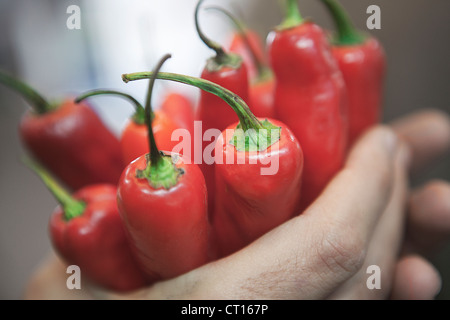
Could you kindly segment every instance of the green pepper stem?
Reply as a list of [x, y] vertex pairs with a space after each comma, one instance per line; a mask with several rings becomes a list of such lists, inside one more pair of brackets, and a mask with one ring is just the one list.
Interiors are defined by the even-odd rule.
[[176, 167], [172, 160], [171, 155], [167, 156], [158, 150], [153, 131], [151, 113], [152, 108], [151, 105], [151, 101], [154, 84], [161, 68], [165, 61], [172, 57], [170, 54], [166, 54], [159, 62], [151, 74], [145, 107], [145, 118], [148, 129], [148, 138], [150, 154], [146, 154], [146, 166], [143, 170], [139, 169], [136, 170], [136, 178], [141, 179], [147, 179], [149, 185], [156, 189], [162, 187], [167, 190], [176, 185], [180, 176], [184, 173], [183, 169]]
[[226, 55], [227, 55], [220, 44], [217, 43], [208, 38], [201, 30], [199, 25], [199, 21], [198, 17], [200, 8], [204, 0], [199, 0], [196, 6], [195, 13], [194, 18], [195, 16], [195, 26], [198, 34], [203, 43], [211, 49], [215, 51], [216, 53], [216, 60], [220, 61], [225, 59]]
[[285, 18], [284, 20], [278, 28], [281, 29], [287, 29], [295, 27], [303, 23], [303, 19], [300, 12], [298, 4], [298, 0], [285, 0]]
[[85, 211], [86, 205], [83, 201], [76, 200], [59, 184], [56, 181], [47, 170], [46, 170], [40, 165], [34, 161], [28, 158], [22, 159], [23, 163], [37, 174], [61, 206], [63, 208], [64, 216], [65, 220], [68, 221], [72, 219], [82, 215]]
[[[145, 110], [141, 103], [138, 102], [135, 98], [128, 94], [121, 92], [113, 90], [94, 90], [85, 93], [79, 96], [75, 100], [75, 102], [78, 103], [88, 98], [93, 96], [104, 95], [114, 95], [125, 98], [131, 102], [135, 107], [135, 113], [133, 116], [133, 121], [137, 124], [141, 125], [145, 123]], [[152, 113], [152, 119], [154, 118], [153, 111]]]
[[11, 88], [16, 91], [24, 97], [32, 106], [34, 111], [38, 114], [43, 114], [53, 109], [49, 102], [46, 100], [37, 92], [29, 86], [21, 81], [5, 73], [0, 71], [0, 83], [1, 83]]
[[151, 104], [151, 100], [153, 92], [154, 84], [156, 80], [160, 70], [166, 61], [171, 58], [171, 54], [166, 54], [158, 63], [154, 69], [151, 77], [150, 78], [148, 90], [145, 107], [145, 118], [146, 124], [148, 128], [148, 139], [149, 145], [151, 166], [157, 166], [161, 162], [163, 158], [158, 149], [157, 146], [152, 127], [152, 115], [153, 113]]
[[346, 12], [341, 4], [334, 0], [321, 0], [327, 8], [331, 14], [334, 20], [337, 27], [338, 33], [335, 43], [338, 45], [355, 45], [360, 44], [364, 42], [365, 38], [355, 27], [350, 18]]
[[[193, 86], [213, 94], [221, 98], [231, 106], [231, 107], [236, 113], [239, 119], [243, 130], [246, 131], [249, 129], [263, 129], [261, 122], [256, 118], [242, 98], [230, 91], [210, 81], [204, 79], [172, 73], [158, 73], [156, 76], [157, 79], [168, 80], [186, 84]], [[150, 78], [156, 74], [153, 72], [138, 72], [140, 73], [123, 74], [122, 78], [124, 82], [146, 79]]]
[[257, 79], [263, 79], [270, 72], [269, 68], [263, 63], [256, 53], [248, 37], [247, 32], [248, 29], [243, 22], [239, 20], [230, 12], [220, 7], [216, 6], [211, 6], [204, 9], [207, 10], [215, 10], [227, 16], [234, 25], [236, 30], [241, 37], [252, 59], [252, 61], [256, 67], [258, 72]]

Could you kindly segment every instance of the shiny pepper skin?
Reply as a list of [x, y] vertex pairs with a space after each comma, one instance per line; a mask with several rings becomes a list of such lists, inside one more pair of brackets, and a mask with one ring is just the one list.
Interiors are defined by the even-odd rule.
[[[249, 52], [249, 49], [243, 38], [238, 32], [234, 33], [229, 47], [229, 51], [238, 54], [243, 60], [243, 62], [246, 66], [248, 73], [248, 77], [252, 80], [258, 76], [258, 68], [255, 64], [254, 59], [251, 52]], [[245, 29], [245, 34], [251, 47], [258, 60], [265, 63], [267, 59], [264, 51], [264, 47], [260, 37], [255, 31], [249, 29]]]
[[271, 65], [276, 77], [275, 100], [275, 108], [278, 119], [286, 124], [293, 132], [303, 149], [305, 161], [303, 180], [302, 204], [303, 210], [318, 196], [329, 181], [342, 167], [346, 156], [348, 136], [348, 109], [344, 80], [331, 51], [328, 41], [322, 29], [311, 22], [305, 22], [297, 26], [287, 29], [274, 31], [269, 35], [268, 42]]
[[[121, 150], [124, 161], [127, 164], [144, 154], [149, 152], [148, 139], [148, 130], [145, 124], [137, 124], [131, 118], [127, 123], [122, 133], [120, 140]], [[180, 142], [177, 141], [172, 141], [171, 137], [174, 130], [178, 129], [179, 125], [172, 119], [168, 117], [165, 112], [158, 110], [154, 112], [155, 117], [152, 122], [152, 125], [156, 141], [159, 148], [164, 151], [172, 151], [175, 146]]]
[[333, 46], [333, 54], [337, 61], [340, 69], [343, 75], [347, 90], [349, 113], [349, 144], [352, 145], [361, 135], [368, 128], [380, 122], [382, 110], [383, 87], [386, 64], [384, 50], [378, 41], [374, 38], [367, 38], [363, 44], [347, 46], [341, 45], [337, 46]]
[[72, 99], [66, 99], [56, 109], [41, 115], [36, 114], [30, 110], [24, 114], [19, 127], [19, 133], [24, 144], [31, 153], [37, 159], [70, 188], [76, 190], [89, 185], [99, 183], [107, 183], [116, 184], [124, 168], [118, 139], [108, 130], [94, 111], [86, 103], [76, 104]]
[[127, 166], [119, 182], [117, 201], [122, 219], [127, 231], [135, 257], [151, 282], [175, 277], [207, 263], [209, 259], [209, 223], [207, 213], [207, 193], [204, 178], [199, 168], [194, 164], [188, 164], [181, 156], [176, 166], [184, 171], [176, 185], [167, 190], [163, 188], [154, 189], [146, 179], [136, 178], [136, 169], [145, 169], [147, 158], [143, 155]]
[[[228, 105], [228, 104], [218, 97], [210, 93], [202, 91], [200, 97], [197, 119], [202, 121], [202, 133], [201, 138], [206, 130], [211, 129], [223, 130], [231, 124], [237, 122], [238, 118], [236, 114]], [[242, 63], [239, 68], [223, 67], [218, 71], [211, 71], [205, 68], [202, 73], [201, 78], [208, 80], [221, 86], [233, 92], [239, 96], [246, 102], [248, 99], [248, 79], [246, 66]], [[214, 189], [215, 185], [214, 180], [214, 164], [208, 164], [203, 160], [200, 167], [204, 175], [208, 191], [209, 212], [213, 211], [215, 193]], [[198, 141], [202, 146], [202, 151], [212, 142], [202, 139], [202, 141]]]
[[274, 98], [275, 84], [275, 78], [270, 78], [268, 79], [264, 79], [260, 81], [251, 84], [249, 90], [249, 98], [251, 109], [254, 115], [261, 118], [275, 118]]
[[167, 94], [161, 106], [161, 111], [163, 112], [170, 118], [176, 122], [179, 128], [183, 128], [187, 130], [192, 134], [194, 129], [194, 107], [190, 99], [183, 95], [176, 92], [172, 92]]
[[83, 277], [84, 275], [95, 284], [108, 289], [122, 292], [139, 289], [148, 283], [133, 257], [118, 210], [116, 199], [117, 189], [115, 185], [102, 184], [83, 187], [72, 196], [77, 199], [86, 202], [86, 208], [81, 216], [76, 217], [68, 221], [64, 218], [64, 214], [60, 206], [56, 208], [50, 219], [49, 230], [52, 242], [54, 247], [67, 263], [79, 266]]
[[[217, 141], [216, 148], [223, 149], [221, 163], [216, 163], [215, 169], [216, 187], [216, 202], [214, 215], [212, 220], [214, 238], [216, 242], [219, 257], [230, 254], [242, 248], [272, 229], [300, 213], [299, 208], [301, 196], [301, 182], [303, 170], [303, 152], [297, 140], [289, 129], [283, 124], [277, 120], [269, 119], [270, 123], [281, 128], [280, 140], [265, 150], [260, 152], [238, 151], [235, 146], [229, 143], [231, 139], [224, 131]], [[261, 169], [271, 167], [270, 173], [262, 175]], [[236, 127], [237, 123], [228, 127], [231, 133]], [[233, 164], [226, 159], [234, 159]], [[216, 157], [220, 156], [216, 150]], [[251, 163], [252, 158], [256, 164]], [[241, 164], [237, 161], [241, 158]]]
[[[243, 63], [246, 65], [250, 82], [249, 87], [249, 104], [252, 112], [255, 116], [263, 118], [275, 118], [274, 101], [275, 80], [272, 75], [264, 75], [260, 73], [264, 70], [258, 69], [257, 63], [260, 64], [259, 68], [266, 69], [268, 64], [266, 56], [265, 49], [259, 36], [256, 32], [247, 28], [245, 31], [245, 35], [248, 41], [248, 45], [241, 34], [237, 32], [233, 33], [232, 41], [229, 48], [230, 52], [236, 53], [243, 59]], [[248, 47], [250, 44], [251, 48]]]

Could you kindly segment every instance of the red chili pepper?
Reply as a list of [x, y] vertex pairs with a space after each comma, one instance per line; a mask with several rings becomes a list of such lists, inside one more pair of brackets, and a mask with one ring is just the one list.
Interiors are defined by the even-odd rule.
[[[223, 150], [221, 165], [217, 163], [215, 167], [216, 177], [216, 201], [213, 219], [213, 231], [215, 235], [220, 256], [228, 255], [242, 248], [261, 236], [299, 213], [299, 207], [301, 192], [301, 180], [303, 169], [303, 154], [298, 141], [290, 130], [283, 123], [269, 118], [267, 122], [260, 120], [266, 127], [268, 123], [280, 129], [278, 140], [266, 149], [256, 151], [245, 149], [237, 149], [230, 138], [224, 131], [217, 141], [216, 147]], [[261, 175], [261, 169], [268, 167], [267, 162], [275, 162], [279, 165], [271, 175]], [[227, 128], [236, 136], [237, 123]], [[228, 164], [226, 159], [236, 159], [234, 163]], [[241, 159], [245, 165], [239, 163], [237, 159]], [[258, 164], [250, 164], [252, 160]]]
[[177, 124], [179, 128], [183, 128], [188, 130], [193, 137], [194, 127], [194, 118], [195, 120], [194, 111], [194, 107], [191, 101], [185, 96], [179, 93], [173, 92], [167, 94], [161, 106], [161, 109], [169, 118], [174, 120]]
[[[119, 209], [129, 235], [136, 258], [149, 278], [154, 281], [174, 277], [204, 264], [209, 260], [208, 246], [209, 226], [207, 211], [207, 192], [204, 178], [198, 166], [178, 155], [159, 152], [154, 137], [150, 120], [151, 114], [150, 99], [155, 78], [151, 79], [146, 108], [146, 121], [148, 129], [150, 149], [150, 154], [142, 156], [127, 166], [120, 180], [118, 190], [118, 201]], [[164, 61], [171, 56], [167, 54], [153, 72], [157, 74]]]
[[237, 54], [242, 57], [243, 61], [247, 68], [249, 77], [251, 79], [259, 78], [261, 71], [261, 65], [267, 66], [268, 63], [263, 42], [257, 32], [249, 28], [241, 21], [236, 18], [229, 12], [219, 7], [208, 7], [220, 11], [221, 11], [231, 19], [236, 29], [232, 36], [232, 39], [229, 46], [229, 51]]
[[[129, 121], [122, 134], [120, 142], [121, 142], [122, 152], [125, 162], [129, 163], [144, 154], [149, 152], [147, 139], [148, 135], [146, 126], [137, 123], [133, 121]], [[177, 124], [163, 112], [155, 111], [152, 125], [156, 140], [160, 146], [160, 150], [168, 151], [172, 151], [173, 147], [179, 142], [176, 141], [172, 141], [171, 136], [173, 131], [179, 128]]]
[[250, 99], [249, 97], [250, 104], [255, 116], [263, 118], [274, 118], [276, 113], [275, 112], [274, 102], [275, 80], [271, 75], [263, 76], [254, 82], [250, 86], [249, 93]]
[[147, 284], [145, 277], [134, 260], [118, 210], [116, 198], [117, 190], [116, 185], [104, 184], [99, 184], [84, 187], [71, 195], [59, 185], [47, 171], [37, 164], [27, 160], [27, 165], [34, 170], [53, 194], [60, 204], [54, 211], [50, 219], [49, 230], [52, 243], [55, 249], [68, 264], [76, 265], [80, 267], [82, 277], [85, 276], [96, 284], [112, 290], [121, 291], [128, 291], [140, 288]]
[[333, 54], [338, 63], [346, 84], [348, 97], [349, 115], [349, 133], [350, 145], [354, 143], [365, 130], [375, 124], [380, 122], [382, 110], [382, 96], [386, 63], [385, 53], [380, 43], [373, 37], [361, 33], [356, 29], [348, 16], [340, 4], [333, 0], [322, 0], [329, 10], [333, 17], [337, 26], [337, 36], [333, 38]]
[[277, 80], [275, 92], [275, 107], [277, 118], [284, 122], [294, 133], [303, 149], [305, 160], [302, 193], [303, 208], [307, 207], [320, 193], [328, 182], [342, 167], [346, 154], [348, 134], [347, 104], [344, 81], [333, 56], [327, 39], [322, 29], [312, 22], [303, 20], [299, 12], [296, 0], [287, 0], [286, 4], [287, 12], [286, 20], [269, 35], [269, 53], [273, 71]]
[[[170, 73], [157, 73], [156, 78], [189, 84], [216, 95], [230, 105], [240, 120], [239, 125], [235, 124], [229, 127], [231, 133], [223, 132], [216, 142], [215, 165], [216, 183], [216, 202], [215, 211], [212, 217], [213, 233], [219, 256], [227, 255], [241, 248], [271, 229], [284, 222], [298, 213], [300, 198], [301, 180], [303, 165], [303, 154], [298, 142], [289, 129], [279, 121], [273, 120], [267, 120], [261, 121], [254, 116], [241, 98], [230, 91], [207, 80]], [[143, 72], [123, 75], [124, 81], [144, 79], [155, 75], [151, 72]], [[233, 163], [228, 162], [231, 158]]]
[[[246, 101], [248, 100], [248, 82], [247, 68], [242, 62], [242, 58], [235, 54], [226, 53], [220, 45], [212, 41], [205, 36], [199, 27], [198, 14], [203, 0], [199, 0], [195, 12], [195, 23], [198, 34], [200, 38], [208, 47], [216, 52], [216, 56], [209, 59], [200, 77], [217, 84], [233, 92]], [[202, 122], [202, 138], [205, 131], [212, 129], [217, 129], [218, 133], [211, 138], [211, 142], [215, 140], [222, 130], [231, 124], [239, 120], [236, 115], [227, 105], [223, 100], [207, 92], [201, 91], [200, 98], [196, 118]], [[214, 165], [202, 161], [200, 167], [205, 177], [208, 190], [208, 195], [209, 213], [213, 212], [214, 204]], [[202, 140], [202, 153], [210, 142]]]
[[240, 26], [242, 29], [233, 34], [233, 37], [229, 47], [230, 52], [233, 52], [241, 56], [248, 70], [249, 78], [252, 79], [259, 77], [259, 63], [267, 64], [267, 60], [262, 40], [261, 39], [257, 32], [248, 28], [240, 21]]
[[246, 26], [229, 12], [221, 7], [209, 7], [205, 9], [212, 9], [224, 13], [233, 23], [236, 30], [233, 34], [232, 41], [229, 50], [241, 56], [249, 72], [250, 79], [249, 94], [249, 103], [251, 111], [256, 117], [267, 118], [275, 118], [274, 101], [275, 80], [272, 72], [268, 66], [265, 56], [264, 48], [258, 34]]
[[19, 128], [19, 133], [24, 144], [34, 157], [38, 160], [69, 187], [75, 190], [85, 186], [97, 183], [117, 183], [124, 167], [121, 157], [119, 141], [106, 127], [94, 111], [86, 104], [77, 105], [72, 99], [67, 98], [62, 103], [50, 104], [44, 98], [31, 88], [13, 77], [0, 72], [0, 82], [14, 89], [23, 95], [33, 106], [33, 110], [27, 111], [22, 118]]
[[[193, 151], [195, 146], [194, 135], [194, 119], [195, 121], [194, 107], [191, 100], [190, 100], [185, 96], [180, 93], [172, 92], [167, 94], [161, 106], [161, 111], [165, 113], [167, 117], [175, 121], [179, 128], [186, 129], [189, 133], [191, 138], [190, 142], [191, 142], [189, 151], [191, 162], [194, 162], [194, 156]], [[180, 150], [179, 153], [189, 158], [187, 150]], [[156, 140], [158, 145], [159, 145], [158, 140]], [[179, 143], [176, 140], [175, 143]], [[164, 150], [163, 148], [160, 149]]]
[[[89, 97], [100, 95], [114, 95], [128, 99], [135, 107], [135, 112], [131, 119], [129, 119], [121, 134], [120, 141], [121, 152], [124, 162], [128, 164], [140, 156], [149, 152], [148, 147], [148, 130], [145, 121], [145, 112], [144, 108], [136, 99], [129, 95], [115, 90], [94, 90], [77, 97], [76, 102], [80, 102]], [[178, 124], [162, 111], [158, 110], [152, 113], [152, 125], [154, 132], [155, 138], [161, 150], [168, 151], [172, 151], [173, 147], [179, 142], [171, 140], [171, 136], [173, 131], [179, 128]]]

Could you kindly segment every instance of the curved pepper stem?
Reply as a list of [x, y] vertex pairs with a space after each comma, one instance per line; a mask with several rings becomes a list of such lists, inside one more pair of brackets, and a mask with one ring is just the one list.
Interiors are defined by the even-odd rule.
[[200, 28], [199, 24], [199, 20], [198, 17], [200, 8], [204, 0], [199, 0], [196, 6], [195, 11], [195, 26], [198, 34], [203, 43], [211, 49], [215, 51], [216, 53], [217, 59], [221, 59], [222, 57], [226, 55], [226, 54], [221, 45], [215, 42], [210, 39], [204, 34]]
[[68, 221], [82, 215], [86, 208], [86, 204], [82, 201], [76, 200], [59, 184], [55, 180], [48, 171], [45, 170], [42, 166], [28, 158], [23, 158], [22, 160], [24, 164], [36, 173], [44, 183], [48, 189], [53, 195], [63, 209], [64, 214], [63, 216], [66, 221]]
[[276, 28], [282, 30], [292, 28], [301, 25], [304, 21], [304, 20], [300, 12], [298, 4], [298, 0], [286, 0], [284, 1], [285, 7], [285, 17], [284, 21]]
[[242, 21], [238, 20], [232, 13], [220, 7], [216, 6], [211, 6], [204, 9], [207, 10], [215, 10], [227, 16], [234, 25], [236, 30], [241, 37], [252, 59], [252, 61], [256, 67], [258, 72], [257, 81], [262, 81], [272, 76], [270, 69], [265, 65], [257, 55], [248, 37], [246, 32], [247, 28]]
[[[146, 79], [156, 76], [157, 79], [169, 80], [186, 84], [196, 87], [219, 97], [229, 104], [238, 116], [240, 122], [239, 127], [247, 134], [251, 144], [259, 146], [260, 145], [261, 137], [258, 133], [262, 131], [261, 129], [270, 131], [276, 128], [269, 121], [260, 122], [253, 114], [245, 102], [240, 97], [229, 90], [222, 87], [210, 81], [200, 78], [172, 73], [160, 73], [156, 74], [153, 72], [142, 72], [121, 75], [124, 82]], [[261, 144], [267, 148], [279, 140], [280, 134], [264, 136], [266, 140]]]
[[153, 89], [156, 77], [163, 65], [167, 60], [171, 58], [171, 54], [167, 54], [160, 60], [154, 70], [153, 69], [154, 75], [150, 78], [149, 85], [146, 99], [145, 110], [145, 122], [148, 128], [148, 139], [150, 154], [150, 160], [152, 165], [157, 165], [157, 163], [163, 160], [163, 158], [158, 149], [157, 146], [152, 127], [152, 118], [151, 116], [153, 112], [152, 109], [151, 101], [153, 93]]
[[37, 92], [29, 86], [21, 81], [5, 73], [0, 71], [0, 83], [1, 83], [11, 88], [23, 96], [31, 105], [34, 111], [38, 114], [43, 114], [52, 110], [56, 108], [53, 106]]
[[[113, 95], [117, 96], [122, 97], [128, 100], [133, 104], [135, 108], [135, 112], [133, 116], [133, 120], [136, 124], [141, 125], [145, 124], [145, 110], [141, 103], [138, 102], [135, 98], [128, 94], [119, 91], [111, 90], [94, 90], [85, 93], [79, 96], [75, 100], [75, 102], [78, 103], [88, 98], [93, 96], [104, 95]], [[155, 118], [153, 112], [151, 112], [151, 119]]]
[[[229, 90], [222, 87], [210, 81], [200, 78], [178, 74], [161, 72], [156, 75], [156, 79], [169, 80], [193, 86], [218, 96], [230, 105], [236, 113], [245, 131], [249, 129], [262, 129], [262, 124], [251, 112], [248, 106], [240, 97]], [[141, 72], [137, 73], [123, 74], [122, 77], [123, 81], [126, 82], [151, 78], [156, 73], [152, 72]]]
[[198, 34], [203, 43], [211, 49], [216, 52], [216, 56], [208, 60], [207, 65], [208, 70], [219, 70], [223, 66], [228, 65], [226, 66], [231, 66], [236, 68], [240, 66], [241, 59], [238, 55], [230, 54], [226, 53], [221, 45], [213, 41], [207, 37], [201, 30], [199, 25], [199, 21], [198, 17], [200, 8], [204, 0], [199, 0], [196, 6], [195, 13], [194, 18], [195, 16], [195, 26]]
[[350, 18], [342, 6], [337, 1], [333, 0], [321, 0], [327, 8], [333, 17], [338, 30], [337, 36], [334, 40], [335, 44], [340, 45], [357, 45], [362, 43], [365, 41], [366, 37], [357, 30], [352, 22]]
[[138, 178], [147, 179], [150, 185], [155, 189], [162, 187], [168, 189], [176, 185], [179, 177], [184, 172], [180, 169], [179, 169], [173, 164], [171, 156], [166, 156], [158, 150], [152, 127], [152, 111], [151, 100], [155, 81], [159, 72], [165, 61], [172, 57], [170, 54], [166, 54], [159, 62], [153, 71], [150, 79], [145, 108], [145, 120], [148, 130], [148, 139], [150, 154], [146, 155], [147, 159], [146, 168], [142, 170], [136, 170], [136, 177]]

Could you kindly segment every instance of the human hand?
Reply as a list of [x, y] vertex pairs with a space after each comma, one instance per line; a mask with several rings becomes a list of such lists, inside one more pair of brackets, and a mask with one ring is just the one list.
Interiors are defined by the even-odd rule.
[[[273, 230], [242, 250], [226, 258], [210, 263], [177, 278], [157, 283], [150, 287], [127, 295], [119, 295], [86, 287], [74, 295], [65, 286], [66, 276], [64, 264], [54, 258], [36, 273], [27, 289], [26, 298], [94, 298], [193, 299], [332, 299], [424, 298], [433, 298], [439, 289], [440, 281], [436, 271], [425, 259], [417, 255], [400, 256], [401, 252], [422, 252], [434, 247], [450, 235], [450, 186], [443, 182], [434, 182], [413, 193], [409, 199], [408, 180], [409, 168], [417, 169], [448, 148], [450, 143], [450, 124], [447, 116], [434, 112], [424, 112], [403, 119], [393, 124], [391, 128], [380, 126], [367, 133], [352, 150], [345, 167], [330, 183], [324, 192], [304, 213]], [[366, 285], [367, 276], [366, 271], [368, 265], [380, 266], [382, 282], [380, 290], [369, 290]], [[423, 241], [422, 235], [439, 234], [439, 238]], [[404, 236], [405, 224], [409, 228]]]
[[[411, 192], [408, 201], [408, 217], [406, 227], [406, 237], [402, 251], [402, 257], [397, 264], [395, 272], [396, 276], [390, 298], [399, 299], [428, 299], [434, 297], [440, 289], [440, 279], [435, 269], [426, 259], [436, 253], [448, 240], [450, 232], [450, 186], [448, 182], [440, 180], [433, 180]], [[409, 144], [413, 154], [412, 173], [417, 173], [448, 151], [450, 143], [450, 121], [449, 116], [432, 110], [417, 113], [394, 122], [391, 127]]]

